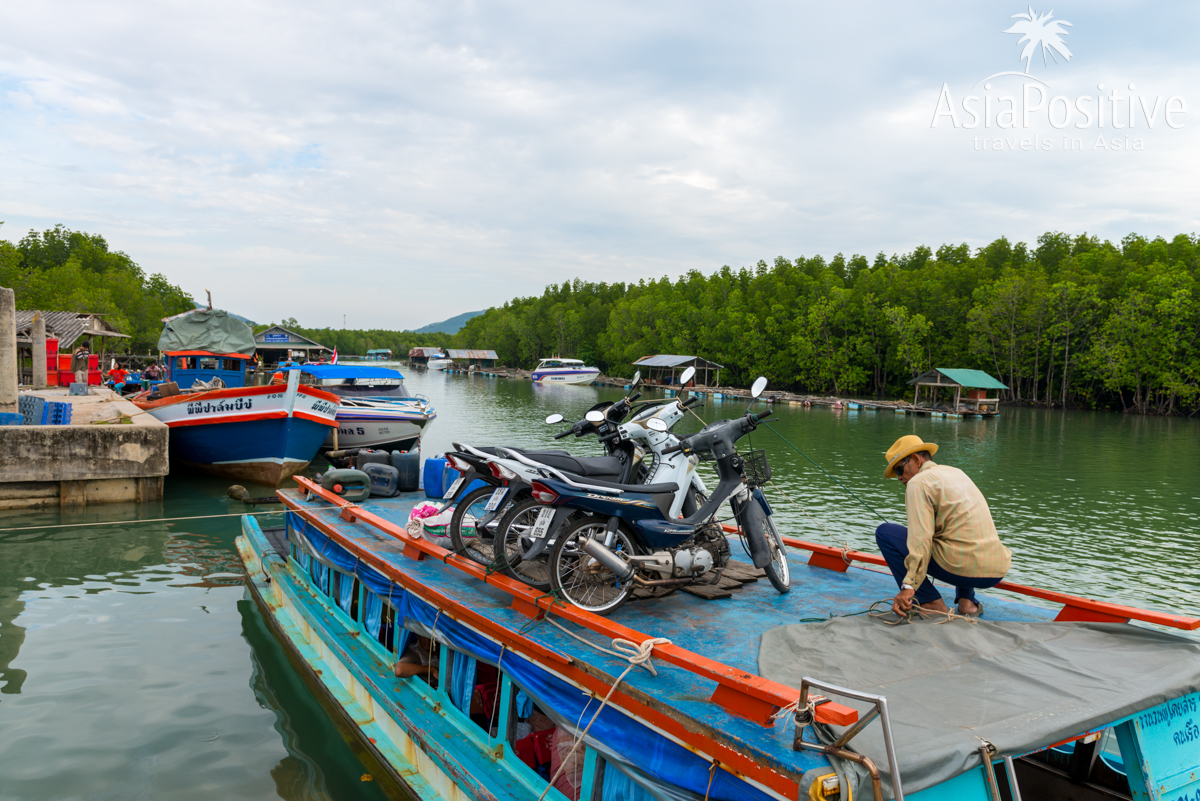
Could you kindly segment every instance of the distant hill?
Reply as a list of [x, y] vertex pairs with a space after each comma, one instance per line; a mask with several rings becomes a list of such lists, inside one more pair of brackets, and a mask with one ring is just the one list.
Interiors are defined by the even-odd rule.
[[415, 329], [414, 333], [442, 333], [453, 334], [457, 333], [468, 320], [485, 313], [481, 310], [461, 314], [441, 322], [431, 324], [421, 328]]

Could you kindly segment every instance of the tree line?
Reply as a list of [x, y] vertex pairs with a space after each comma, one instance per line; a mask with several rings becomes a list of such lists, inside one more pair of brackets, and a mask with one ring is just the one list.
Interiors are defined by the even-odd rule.
[[633, 360], [656, 353], [698, 355], [724, 365], [723, 382], [746, 385], [755, 375], [765, 374], [775, 387], [816, 394], [906, 396], [912, 391], [906, 382], [930, 367], [981, 369], [1007, 384], [1006, 402], [1056, 407], [1111, 408], [1145, 414], [1195, 414], [1200, 408], [1200, 296], [1197, 285], [1200, 237], [1181, 234], [1169, 240], [1130, 234], [1117, 245], [1091, 236], [1050, 232], [1038, 237], [1036, 248], [1002, 238], [973, 251], [965, 243], [895, 255], [780, 258], [741, 270], [726, 266], [708, 276], [694, 270], [679, 278], [608, 284], [574, 281], [548, 286], [540, 296], [513, 299], [469, 321], [454, 338], [457, 347], [494, 348], [505, 364], [527, 368], [548, 355], [581, 358], [612, 375], [631, 375]]
[[[445, 333], [420, 333], [379, 329], [304, 328], [295, 318], [286, 318], [278, 325], [331, 349], [336, 348], [340, 355], [352, 355], [365, 356], [369, 349], [390, 349], [394, 359], [405, 359], [410, 349], [417, 347], [453, 347], [453, 336]], [[258, 325], [254, 329], [257, 334], [277, 323]]]
[[192, 297], [158, 273], [148, 275], [124, 252], [111, 250], [103, 236], [73, 231], [60, 224], [41, 233], [32, 230], [16, 245], [0, 239], [0, 286], [14, 289], [17, 310], [70, 311], [100, 314], [132, 339], [110, 341], [105, 347], [135, 353], [147, 353], [156, 346], [162, 327], [162, 318], [189, 310], [195, 306]]

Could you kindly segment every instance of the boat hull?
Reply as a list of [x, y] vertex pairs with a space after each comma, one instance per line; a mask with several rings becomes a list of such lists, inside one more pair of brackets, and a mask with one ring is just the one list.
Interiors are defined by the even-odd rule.
[[322, 445], [322, 450], [364, 448], [383, 450], [412, 450], [419, 442], [426, 421], [421, 422], [401, 420], [346, 420], [338, 419], [335, 436], [334, 430], [330, 430]]
[[172, 460], [201, 471], [249, 482], [279, 485], [309, 464], [333, 427], [339, 401], [335, 395], [303, 386], [292, 393], [278, 386], [223, 389], [171, 397], [156, 401], [136, 400], [135, 404], [169, 426]]
[[557, 384], [574, 385], [591, 385], [599, 375], [599, 370], [593, 369], [591, 370], [557, 370], [535, 371], [532, 375], [532, 380], [536, 383], [559, 385]]

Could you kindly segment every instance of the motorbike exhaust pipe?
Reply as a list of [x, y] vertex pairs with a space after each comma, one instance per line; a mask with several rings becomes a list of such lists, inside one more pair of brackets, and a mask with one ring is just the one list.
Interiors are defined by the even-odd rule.
[[584, 538], [580, 543], [580, 549], [613, 572], [620, 581], [628, 581], [632, 579], [635, 572], [633, 568], [616, 554], [599, 542], [590, 538]]

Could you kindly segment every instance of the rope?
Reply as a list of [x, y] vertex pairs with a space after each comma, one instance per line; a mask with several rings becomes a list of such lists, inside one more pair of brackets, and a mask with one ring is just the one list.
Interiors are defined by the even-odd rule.
[[66, 528], [92, 526], [127, 525], [146, 523], [156, 523], [203, 519], [250, 516], [272, 514], [281, 514], [285, 510], [272, 510], [270, 511], [243, 512], [224, 514], [129, 520], [46, 525], [6, 528], [0, 528], [0, 532], [8, 532]]
[[892, 599], [883, 599], [872, 604], [868, 611], [871, 617], [882, 619], [884, 623], [893, 626], [909, 623], [919, 619], [930, 619], [940, 615], [943, 619], [935, 621], [934, 625], [939, 625], [958, 620], [962, 620], [974, 625], [978, 623], [978, 618], [960, 614], [952, 610], [946, 611], [925, 608], [915, 603], [910, 608], [907, 613], [895, 620], [886, 619], [893, 613], [890, 608], [881, 613], [875, 610], [881, 604], [892, 604]]
[[713, 760], [709, 769], [709, 778], [704, 799], [704, 801], [709, 801], [711, 789], [716, 770], [719, 764], [717, 760]]
[[890, 522], [881, 514], [839, 480], [827, 472], [821, 466], [779, 433], [770, 423], [765, 421], [761, 423], [778, 436], [794, 450], [810, 462], [828, 478], [837, 484], [860, 503], [878, 517], [884, 522]]
[[664, 638], [649, 638], [639, 645], [623, 638], [613, 638], [612, 647], [622, 652], [629, 664], [612, 685], [585, 729], [576, 738], [570, 751], [563, 757], [559, 769], [551, 778], [538, 800], [543, 801], [564, 770], [572, 756], [584, 739], [597, 718], [628, 673], [639, 665], [644, 665], [656, 676], [656, 672], [649, 662], [653, 649], [657, 645], [671, 644], [671, 640]]

